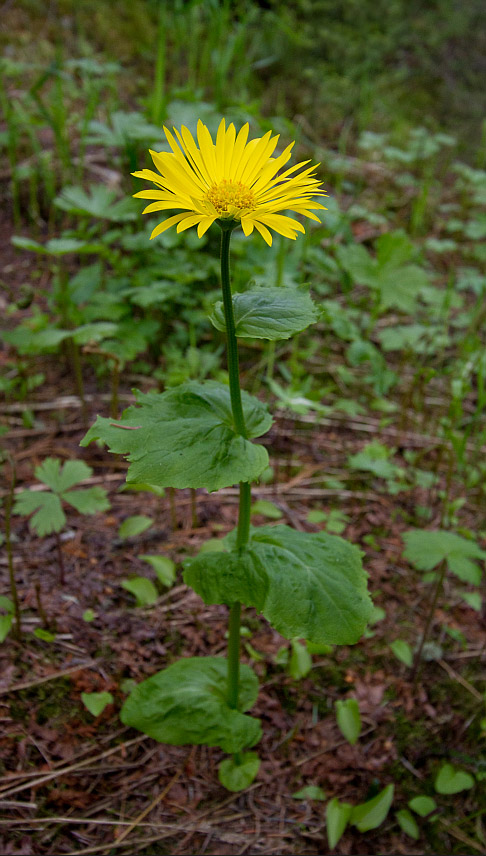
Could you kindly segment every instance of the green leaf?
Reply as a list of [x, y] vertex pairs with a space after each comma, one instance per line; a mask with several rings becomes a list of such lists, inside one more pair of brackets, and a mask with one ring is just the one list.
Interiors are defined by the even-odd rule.
[[111, 693], [105, 691], [103, 692], [97, 692], [89, 693], [83, 692], [81, 695], [82, 702], [91, 714], [96, 717], [100, 715], [108, 705], [113, 703], [114, 699]]
[[74, 485], [92, 476], [93, 470], [81, 460], [66, 461], [61, 469], [61, 460], [53, 458], [46, 458], [35, 470], [35, 475], [37, 479], [47, 485], [54, 493], [61, 493], [66, 491]]
[[129, 580], [122, 580], [121, 584], [123, 588], [135, 596], [136, 600], [136, 607], [142, 607], [149, 606], [155, 603], [158, 597], [158, 593], [153, 582], [151, 580], [144, 577], [136, 577]]
[[9, 614], [10, 615], [0, 615], [0, 644], [4, 641], [8, 634], [11, 628], [13, 621], [13, 615]]
[[247, 788], [254, 780], [260, 768], [260, 759], [257, 753], [251, 752], [239, 754], [237, 761], [235, 756], [225, 759], [220, 763], [219, 768], [218, 775], [220, 783], [228, 790], [232, 792], [238, 792]]
[[[303, 330], [316, 321], [316, 311], [312, 300], [306, 292], [291, 287], [262, 287], [233, 295], [233, 308], [235, 321], [236, 335], [245, 338], [260, 338], [272, 340], [286, 339]], [[226, 331], [223, 303], [219, 300], [214, 306], [210, 319], [214, 326], [222, 332]]]
[[62, 508], [61, 501], [57, 495], [47, 491], [43, 492], [33, 491], [26, 491], [20, 493], [16, 499], [13, 510], [15, 514], [28, 515], [35, 511], [36, 512], [31, 519], [29, 525], [40, 537], [56, 532], [60, 532], [65, 524], [66, 518]]
[[434, 786], [437, 793], [446, 795], [455, 794], [472, 788], [475, 783], [473, 776], [465, 771], [457, 770], [450, 764], [446, 763], [439, 770], [435, 780]]
[[251, 507], [251, 515], [259, 514], [271, 519], [281, 519], [284, 513], [272, 502], [267, 500], [257, 500]]
[[419, 570], [427, 571], [431, 570], [446, 559], [448, 569], [463, 581], [478, 585], [481, 581], [481, 571], [474, 560], [486, 560], [486, 551], [482, 550], [475, 542], [448, 531], [414, 530], [409, 530], [402, 535], [406, 548], [403, 555], [409, 561]]
[[174, 745], [194, 744], [199, 745], [218, 746], [228, 753], [236, 753], [257, 743], [261, 735], [260, 721], [243, 714], [255, 703], [258, 692], [258, 678], [247, 665], [241, 665], [239, 704], [238, 710], [230, 708], [226, 701], [227, 677], [227, 662], [224, 658], [212, 657], [195, 657], [180, 660], [138, 685], [126, 701], [121, 712], [121, 719], [125, 725], [134, 727], [156, 740]]
[[408, 805], [411, 809], [421, 817], [425, 817], [432, 813], [436, 809], [437, 805], [434, 799], [424, 795], [415, 797], [409, 800]]
[[478, 612], [481, 612], [483, 603], [481, 595], [477, 592], [461, 592], [460, 595], [463, 600], [473, 609]]
[[9, 614], [14, 614], [15, 609], [14, 604], [8, 597], [4, 596], [0, 596], [0, 608]]
[[291, 795], [293, 799], [304, 800], [311, 800], [322, 801], [326, 799], [326, 795], [322, 788], [318, 786], [312, 785], [308, 785]]
[[[206, 487], [210, 492], [243, 481], [253, 481], [264, 471], [268, 464], [268, 455], [264, 447], [252, 443], [235, 432], [232, 414], [229, 388], [215, 381], [202, 384], [190, 382], [161, 393], [138, 394], [139, 407], [129, 407], [119, 423], [99, 417], [80, 444], [85, 446], [94, 440], [100, 439], [107, 444], [112, 452], [126, 455], [131, 463], [126, 480], [137, 482], [148, 482], [162, 487], [191, 488]], [[257, 399], [243, 392], [242, 401], [249, 438], [260, 436], [268, 430], [272, 421], [265, 406]]]
[[360, 453], [349, 456], [348, 460], [349, 466], [355, 469], [367, 471], [372, 473], [378, 477], [388, 479], [394, 478], [397, 474], [397, 465], [388, 459], [393, 455], [394, 450], [387, 447], [376, 441], [372, 441], [363, 447]]
[[[252, 528], [249, 543], [244, 550], [225, 553], [203, 553], [184, 562], [184, 579], [208, 604], [223, 603], [230, 604], [237, 600], [254, 607], [286, 638], [306, 639], [317, 643], [352, 644], [358, 641], [364, 631], [372, 606], [366, 587], [367, 576], [362, 567], [359, 549], [338, 537], [325, 532], [313, 533], [298, 532], [284, 525], [270, 527]], [[235, 532], [226, 539], [227, 546], [232, 547], [235, 541]]]
[[405, 809], [403, 809], [396, 812], [396, 819], [403, 831], [410, 837], [417, 841], [420, 836], [420, 833], [418, 825], [410, 812]]
[[95, 620], [96, 616], [97, 618], [97, 613], [92, 609], [90, 608], [86, 610], [83, 613], [82, 617], [85, 622], [90, 623]]
[[125, 519], [120, 526], [118, 532], [118, 536], [122, 539], [136, 536], [147, 530], [152, 525], [153, 520], [147, 516], [143, 515], [134, 515]]
[[336, 701], [336, 718], [338, 726], [342, 734], [351, 745], [355, 745], [359, 737], [362, 728], [359, 706], [357, 700], [353, 698]]
[[110, 508], [110, 503], [105, 489], [99, 486], [77, 490], [68, 491], [62, 494], [62, 498], [82, 514], [92, 515], [98, 512], [105, 511]]
[[170, 586], [174, 583], [176, 574], [176, 565], [172, 560], [165, 556], [149, 555], [145, 554], [137, 557], [149, 563], [153, 567], [160, 583], [166, 586]]
[[361, 832], [365, 832], [378, 827], [385, 819], [388, 813], [393, 800], [394, 790], [394, 785], [387, 785], [377, 796], [370, 800], [353, 808], [350, 819], [350, 823], [355, 826]]
[[20, 236], [13, 236], [12, 243], [16, 248], [35, 252], [40, 254], [60, 256], [75, 252], [78, 253], [95, 253], [103, 249], [103, 245], [91, 243], [73, 238], [54, 238], [48, 241], [43, 245], [31, 239]]
[[56, 635], [47, 630], [43, 628], [39, 627], [34, 630], [33, 633], [34, 636], [39, 639], [46, 642], [51, 643], [56, 640]]
[[122, 222], [134, 219], [137, 214], [137, 208], [131, 199], [124, 199], [117, 202], [115, 192], [104, 185], [90, 185], [88, 194], [79, 186], [64, 187], [54, 203], [57, 207], [70, 213], [90, 216], [96, 218], [102, 218], [117, 222]]
[[413, 663], [413, 653], [411, 648], [409, 644], [405, 641], [401, 639], [397, 639], [390, 643], [390, 647], [396, 657], [403, 663], [407, 666], [411, 667]]
[[335, 848], [342, 836], [347, 826], [353, 809], [350, 803], [340, 802], [336, 797], [328, 803], [326, 810], [326, 822], [328, 843], [331, 850]]
[[291, 643], [291, 653], [288, 665], [288, 670], [290, 675], [295, 681], [307, 676], [311, 670], [312, 666], [312, 660], [307, 648], [306, 644], [302, 644], [299, 640], [293, 639]]

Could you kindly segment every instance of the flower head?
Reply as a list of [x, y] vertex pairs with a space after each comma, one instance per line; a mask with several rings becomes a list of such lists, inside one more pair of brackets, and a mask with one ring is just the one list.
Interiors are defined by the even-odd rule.
[[270, 229], [292, 239], [305, 230], [299, 221], [279, 213], [288, 210], [320, 222], [312, 210], [324, 208], [312, 197], [325, 195], [314, 175], [315, 165], [296, 172], [310, 162], [305, 161], [278, 173], [291, 157], [292, 143], [278, 157], [272, 157], [280, 137], [269, 131], [262, 137], [248, 141], [249, 125], [245, 124], [237, 134], [233, 123], [227, 127], [224, 118], [219, 125], [215, 144], [207, 127], [199, 120], [197, 128], [197, 144], [188, 129], [183, 125], [180, 132], [174, 128], [175, 137], [170, 131], [164, 128], [172, 152], [150, 152], [157, 172], [147, 169], [137, 171], [132, 175], [152, 181], [158, 189], [136, 192], [135, 197], [155, 200], [144, 209], [144, 213], [177, 209], [182, 211], [160, 223], [151, 234], [152, 239], [177, 223], [178, 232], [197, 225], [198, 236], [202, 237], [214, 221], [237, 221], [247, 237], [256, 228], [268, 245], [273, 244]]

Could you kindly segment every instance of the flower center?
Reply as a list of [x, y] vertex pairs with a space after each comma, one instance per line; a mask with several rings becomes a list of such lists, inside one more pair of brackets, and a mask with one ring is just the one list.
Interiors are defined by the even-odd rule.
[[224, 179], [218, 184], [213, 184], [209, 189], [206, 195], [206, 199], [210, 202], [222, 217], [235, 215], [237, 211], [255, 208], [255, 198], [253, 192], [246, 186], [239, 182], [235, 182]]

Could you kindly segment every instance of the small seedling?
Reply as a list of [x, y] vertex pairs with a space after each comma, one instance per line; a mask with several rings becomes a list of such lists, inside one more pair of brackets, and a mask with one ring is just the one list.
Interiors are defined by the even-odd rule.
[[45, 486], [45, 490], [24, 490], [17, 496], [14, 507], [14, 513], [21, 515], [29, 515], [35, 512], [29, 523], [30, 528], [40, 537], [54, 533], [56, 540], [61, 584], [65, 583], [65, 571], [59, 535], [67, 522], [63, 507], [64, 502], [76, 509], [79, 513], [90, 515], [107, 510], [110, 506], [105, 488], [100, 487], [82, 488], [74, 489], [76, 485], [91, 477], [93, 470], [81, 460], [67, 461], [62, 467], [60, 459], [48, 458], [35, 469], [36, 478]]

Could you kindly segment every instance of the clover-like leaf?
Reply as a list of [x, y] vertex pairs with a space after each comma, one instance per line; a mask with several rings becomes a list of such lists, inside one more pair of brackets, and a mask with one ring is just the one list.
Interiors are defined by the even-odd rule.
[[62, 467], [60, 459], [50, 458], [46, 458], [35, 470], [35, 474], [37, 479], [45, 484], [57, 493], [62, 493], [81, 481], [90, 477], [93, 471], [87, 464], [80, 460], [66, 461]]
[[486, 552], [479, 547], [475, 541], [463, 537], [451, 532], [436, 530], [409, 530], [402, 535], [406, 545], [404, 557], [414, 565], [418, 570], [430, 571], [442, 561], [446, 560], [448, 569], [463, 581], [478, 585], [481, 581], [481, 571], [475, 560], [486, 560]]
[[[233, 295], [233, 307], [235, 322], [236, 335], [245, 338], [260, 338], [272, 340], [286, 339], [305, 329], [316, 320], [316, 312], [313, 302], [307, 292], [289, 287], [261, 287]], [[226, 331], [223, 303], [219, 300], [214, 307], [210, 319], [217, 330]]]
[[252, 528], [249, 543], [243, 551], [234, 549], [235, 537], [233, 533], [225, 540], [230, 552], [205, 552], [184, 562], [184, 578], [207, 603], [228, 603], [240, 601], [262, 613], [277, 631], [287, 638], [306, 639], [315, 643], [352, 644], [358, 641], [364, 631], [372, 610], [372, 603], [367, 591], [367, 576], [362, 566], [359, 550], [341, 538], [324, 532], [314, 533], [297, 532], [283, 524], [272, 527]]
[[[81, 442], [83, 446], [100, 439], [107, 444], [112, 452], [126, 455], [130, 463], [127, 482], [148, 482], [162, 487], [191, 488], [205, 487], [212, 491], [243, 481], [255, 480], [268, 466], [268, 455], [265, 449], [236, 433], [233, 421], [229, 388], [220, 383], [208, 382], [204, 384], [190, 382], [160, 393], [138, 394], [138, 405], [127, 409], [118, 423], [100, 416]], [[242, 398], [247, 430], [249, 438], [260, 436], [269, 429], [272, 420], [265, 406], [257, 399], [243, 392]]]
[[31, 491], [27, 490], [22, 492], [17, 496], [13, 510], [15, 514], [24, 515], [28, 515], [35, 512], [30, 521], [30, 527], [41, 537], [56, 532], [60, 532], [65, 524], [66, 518], [62, 508], [61, 501], [58, 495], [47, 491]]
[[98, 512], [105, 511], [110, 508], [110, 503], [107, 497], [106, 489], [96, 486], [95, 487], [68, 491], [62, 494], [62, 498], [77, 510], [79, 513], [84, 514], [92, 515]]
[[180, 660], [136, 686], [123, 706], [121, 713], [122, 723], [134, 727], [158, 741], [175, 745], [195, 744], [199, 745], [218, 746], [228, 753], [234, 753], [255, 745], [261, 737], [260, 721], [244, 714], [255, 702], [258, 692], [258, 678], [247, 665], [241, 665], [239, 703], [238, 709], [230, 708], [226, 700], [227, 678], [227, 662], [224, 658], [212, 657], [194, 657]]

